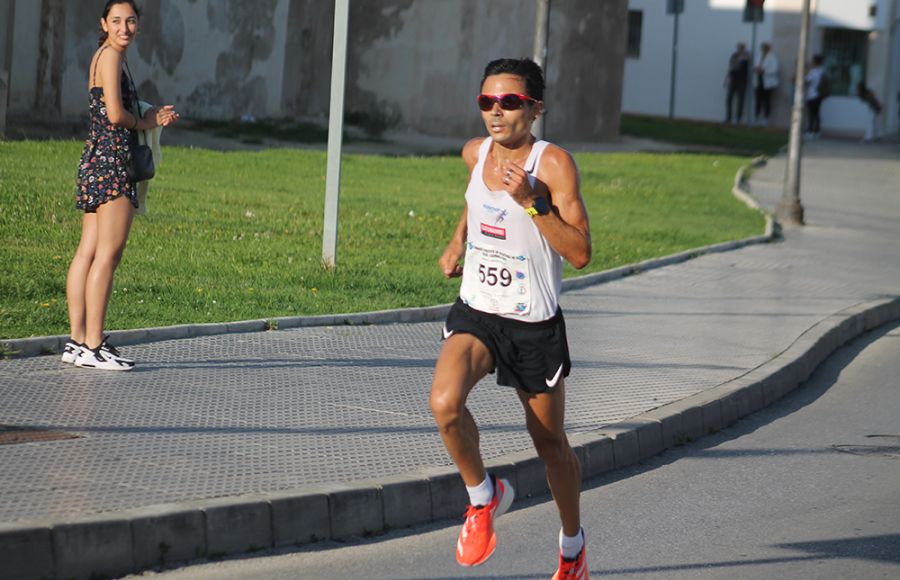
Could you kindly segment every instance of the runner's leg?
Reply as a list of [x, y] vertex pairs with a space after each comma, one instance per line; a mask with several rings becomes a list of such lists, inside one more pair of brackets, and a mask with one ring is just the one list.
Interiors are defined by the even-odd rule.
[[546, 465], [548, 482], [560, 515], [563, 531], [568, 536], [577, 536], [581, 527], [580, 513], [581, 467], [577, 457], [569, 444], [564, 428], [565, 392], [564, 380], [561, 379], [556, 389], [551, 393], [529, 394], [521, 390], [517, 391], [526, 413], [526, 424], [538, 454]]
[[430, 399], [430, 406], [441, 436], [447, 450], [459, 470], [465, 485], [474, 487], [484, 481], [486, 475], [480, 452], [477, 424], [465, 405], [468, 394], [478, 381], [491, 371], [494, 365], [491, 353], [481, 341], [471, 334], [460, 333], [449, 337], [444, 344], [435, 367]]

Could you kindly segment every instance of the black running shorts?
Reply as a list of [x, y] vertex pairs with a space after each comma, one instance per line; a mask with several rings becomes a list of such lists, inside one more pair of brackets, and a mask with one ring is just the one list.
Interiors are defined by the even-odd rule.
[[458, 300], [451, 308], [444, 326], [443, 334], [445, 339], [454, 333], [466, 333], [475, 336], [488, 348], [493, 357], [499, 385], [515, 387], [529, 393], [552, 392], [563, 377], [569, 376], [571, 363], [567, 341], [565, 322], [560, 308], [551, 319], [534, 323], [515, 320], [475, 310]]

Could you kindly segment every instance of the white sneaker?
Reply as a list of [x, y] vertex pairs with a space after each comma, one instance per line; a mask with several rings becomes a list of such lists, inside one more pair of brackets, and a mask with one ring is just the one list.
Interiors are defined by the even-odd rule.
[[85, 368], [94, 368], [103, 370], [126, 371], [134, 369], [134, 363], [129, 364], [116, 359], [101, 348], [93, 349], [85, 347], [81, 349], [74, 362], [75, 366]]
[[135, 361], [122, 356], [118, 350], [108, 342], [108, 336], [105, 336], [99, 348], [99, 350], [105, 354], [107, 358], [111, 358], [121, 363], [133, 366]]
[[75, 362], [76, 358], [83, 348], [83, 345], [77, 343], [69, 339], [65, 345], [61, 358], [61, 362], [70, 364]]

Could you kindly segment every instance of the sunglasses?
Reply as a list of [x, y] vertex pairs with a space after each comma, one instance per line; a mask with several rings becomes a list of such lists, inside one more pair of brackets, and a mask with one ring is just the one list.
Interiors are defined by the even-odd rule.
[[493, 107], [494, 103], [498, 103], [502, 109], [508, 111], [521, 109], [524, 105], [526, 101], [537, 102], [536, 99], [523, 94], [513, 93], [506, 93], [502, 94], [496, 95], [481, 94], [477, 96], [477, 101], [479, 108], [483, 111], [490, 111]]

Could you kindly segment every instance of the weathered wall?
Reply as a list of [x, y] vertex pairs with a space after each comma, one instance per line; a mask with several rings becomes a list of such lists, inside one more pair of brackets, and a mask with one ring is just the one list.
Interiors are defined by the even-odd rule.
[[[374, 119], [392, 121], [427, 134], [466, 136], [483, 131], [479, 115], [474, 114], [474, 100], [485, 64], [494, 58], [528, 56], [532, 53], [536, 3], [519, 0], [455, 0], [369, 0], [350, 4], [346, 110], [363, 113]], [[616, 138], [618, 132], [625, 37], [626, 0], [556, 0], [552, 3], [549, 42], [546, 135], [550, 138], [591, 140]], [[303, 116], [325, 116], [328, 102], [333, 6], [312, 0], [294, 0], [291, 4], [289, 54], [300, 54], [299, 58], [287, 61], [284, 78], [286, 111]]]
[[286, 56], [284, 63], [282, 90], [282, 109], [285, 115], [294, 116], [317, 116], [325, 118], [329, 109], [329, 100], [331, 73], [332, 36], [334, 12], [334, 3], [318, 0], [291, 0], [286, 28], [291, 32], [287, 35], [285, 50]]
[[15, 3], [11, 0], [0, 0], [0, 138], [5, 138], [7, 104], [9, 96], [9, 83], [11, 75], [12, 40]]
[[616, 138], [619, 132], [626, 35], [627, 1], [556, 0], [551, 3], [551, 22], [548, 64], [548, 87], [547, 95], [550, 112], [545, 120], [545, 132], [551, 139], [558, 135], [569, 139], [590, 140], [594, 139], [607, 140]]
[[[247, 114], [263, 117], [281, 114], [281, 88], [288, 4], [288, 0], [256, 0], [249, 2], [234, 0], [143, 0], [140, 35], [127, 55], [142, 99], [153, 102], [175, 103], [188, 117], [231, 118]], [[88, 70], [92, 54], [96, 51], [100, 4], [94, 0], [17, 0], [14, 48], [15, 55], [10, 114], [27, 118], [48, 119], [56, 118], [71, 119], [84, 115], [87, 100]]]
[[[324, 0], [142, 0], [141, 32], [128, 57], [143, 100], [176, 104], [185, 117], [229, 119], [249, 115], [259, 118], [302, 117], [325, 118], [328, 113], [334, 5]], [[532, 51], [535, 3], [516, 0], [357, 0], [350, 3], [346, 109], [369, 121], [394, 124], [428, 134], [465, 137], [484, 130], [473, 103], [484, 66], [491, 59], [506, 56], [528, 56]], [[552, 3], [549, 46], [546, 135], [556, 139], [608, 139], [617, 136], [624, 49], [626, 0], [556, 0]], [[15, 32], [10, 115], [36, 119], [76, 119], [85, 117], [88, 65], [96, 47], [99, 4], [96, 0], [0, 0], [16, 2]]]

